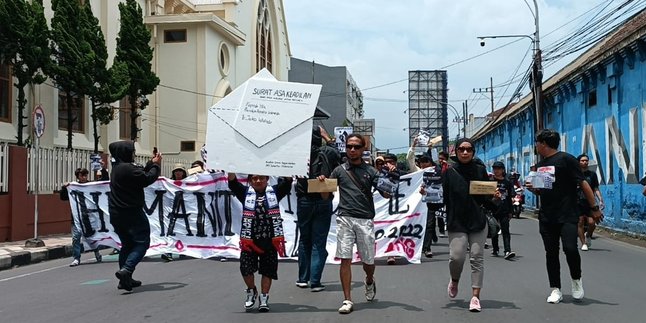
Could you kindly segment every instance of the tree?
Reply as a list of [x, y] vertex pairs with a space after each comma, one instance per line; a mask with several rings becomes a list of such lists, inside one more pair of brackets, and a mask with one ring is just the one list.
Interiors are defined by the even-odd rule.
[[84, 90], [88, 89], [93, 83], [87, 72], [94, 58], [90, 44], [84, 39], [83, 20], [78, 18], [82, 15], [81, 6], [78, 0], [52, 0], [52, 6], [54, 13], [51, 23], [52, 44], [50, 45], [54, 57], [50, 75], [60, 90], [66, 94], [67, 114], [68, 149], [72, 149], [73, 131], [73, 124], [79, 117], [73, 115], [72, 106], [80, 107], [85, 94]]
[[18, 110], [17, 145], [24, 146], [23, 129], [28, 126], [22, 122], [29, 117], [23, 114], [27, 102], [24, 89], [26, 85], [41, 84], [47, 79], [46, 75], [47, 69], [50, 64], [50, 51], [48, 47], [49, 32], [43, 10], [42, 1], [32, 1], [31, 4], [23, 0], [0, 0], [0, 49], [0, 62], [12, 66], [13, 74], [17, 81], [14, 85], [18, 91], [17, 106]]
[[90, 79], [89, 87], [83, 91], [88, 94], [90, 98], [92, 107], [91, 112], [91, 116], [93, 125], [94, 147], [94, 153], [98, 153], [98, 147], [100, 136], [98, 132], [98, 124], [107, 125], [113, 118], [112, 110], [109, 104], [122, 98], [129, 86], [129, 81], [127, 71], [127, 65], [123, 63], [116, 63], [109, 69], [106, 68], [108, 54], [104, 36], [99, 25], [98, 19], [94, 15], [90, 3], [86, 2], [83, 6], [81, 19], [83, 24], [83, 38], [89, 43], [92, 50], [88, 55], [91, 55], [91, 63], [88, 67], [88, 75]]
[[142, 115], [137, 111], [145, 109], [149, 102], [144, 96], [152, 93], [156, 88], [160, 81], [159, 79], [151, 69], [151, 63], [153, 56], [153, 49], [149, 46], [151, 35], [149, 31], [143, 23], [143, 15], [141, 7], [133, 0], [129, 0], [119, 4], [121, 26], [118, 34], [116, 51], [115, 64], [122, 63], [126, 63], [129, 77], [129, 86], [127, 92], [131, 111], [130, 115], [131, 119], [131, 140], [136, 140], [138, 136], [137, 118]]

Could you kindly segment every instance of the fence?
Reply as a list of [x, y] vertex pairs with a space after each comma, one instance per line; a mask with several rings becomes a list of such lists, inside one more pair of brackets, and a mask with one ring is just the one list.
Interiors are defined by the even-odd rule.
[[[90, 150], [82, 150], [78, 149], [68, 150], [62, 147], [39, 147], [39, 156], [36, 156], [36, 149], [32, 147], [28, 152], [28, 178], [27, 187], [29, 192], [35, 192], [37, 188], [39, 193], [50, 194], [60, 189], [62, 185], [75, 179], [74, 171], [78, 168], [90, 168], [90, 156], [93, 152]], [[36, 179], [36, 167], [38, 167], [39, 176], [39, 180]]]
[[[70, 151], [62, 147], [40, 147], [38, 156], [37, 158], [35, 148], [30, 148], [28, 152], [28, 177], [27, 187], [29, 192], [35, 192], [37, 188], [39, 193], [48, 194], [58, 191], [64, 183], [75, 180], [74, 171], [78, 168], [85, 168], [90, 169], [90, 157], [94, 152], [90, 150], [86, 150], [74, 149]], [[0, 165], [2, 168], [0, 171], [0, 192], [6, 192], [8, 188], [6, 172], [8, 171], [8, 153], [8, 148], [6, 144], [0, 143]], [[172, 168], [177, 163], [182, 163], [187, 169], [192, 161], [176, 157], [168, 156], [163, 157], [161, 176], [170, 177]], [[144, 165], [150, 160], [150, 156], [136, 156], [135, 161], [140, 164]], [[36, 167], [38, 167], [40, 180], [36, 181]]]
[[9, 147], [8, 143], [4, 142], [0, 142], [0, 193], [4, 193], [8, 192], [8, 187], [9, 159]]

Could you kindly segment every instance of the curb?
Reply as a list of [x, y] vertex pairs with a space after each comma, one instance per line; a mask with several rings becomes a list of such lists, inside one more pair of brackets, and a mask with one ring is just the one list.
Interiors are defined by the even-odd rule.
[[0, 255], [0, 271], [30, 264], [41, 262], [47, 260], [59, 259], [71, 256], [71, 245], [67, 245], [65, 246], [59, 246], [36, 248], [31, 248], [24, 250], [12, 252], [7, 255]]

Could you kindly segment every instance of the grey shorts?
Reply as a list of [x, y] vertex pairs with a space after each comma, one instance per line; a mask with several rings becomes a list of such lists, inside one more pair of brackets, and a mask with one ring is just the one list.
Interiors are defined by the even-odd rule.
[[370, 265], [374, 264], [375, 252], [375, 245], [374, 224], [372, 219], [366, 219], [343, 216], [336, 216], [337, 230], [337, 242], [336, 257], [342, 259], [353, 259], [353, 247], [356, 242], [358, 252], [362, 262]]

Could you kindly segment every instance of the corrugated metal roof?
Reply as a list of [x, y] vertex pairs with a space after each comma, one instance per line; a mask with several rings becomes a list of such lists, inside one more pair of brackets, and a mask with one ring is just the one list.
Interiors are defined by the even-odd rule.
[[[610, 33], [603, 39], [572, 62], [563, 68], [553, 76], [543, 83], [543, 93], [549, 92], [550, 89], [561, 82], [577, 75], [578, 72], [589, 66], [599, 63], [625, 46], [622, 42], [635, 39], [643, 36], [646, 32], [646, 10], [643, 10]], [[487, 124], [474, 135], [472, 139], [477, 139], [485, 134], [490, 130], [504, 121], [506, 117], [510, 117], [524, 110], [529, 103], [533, 101], [531, 93], [524, 97], [516, 104], [512, 106], [503, 113], [497, 118]]]

